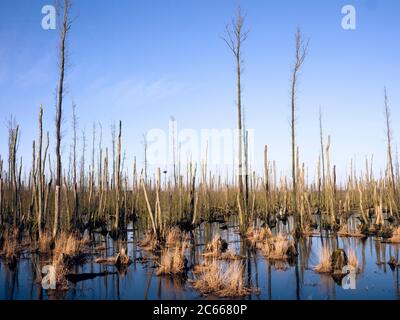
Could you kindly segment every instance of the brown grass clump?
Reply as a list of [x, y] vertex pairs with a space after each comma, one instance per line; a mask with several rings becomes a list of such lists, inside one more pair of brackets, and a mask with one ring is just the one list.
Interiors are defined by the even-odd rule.
[[316, 267], [315, 265], [314, 271], [318, 272], [319, 273], [329, 273], [332, 271], [331, 258], [331, 254], [329, 248], [325, 247], [324, 246], [321, 250], [319, 263]]
[[39, 239], [37, 245], [37, 247], [40, 253], [46, 253], [50, 251], [50, 246], [52, 239], [50, 234], [48, 233], [43, 233]]
[[269, 227], [267, 225], [266, 227], [258, 229], [250, 227], [247, 231], [246, 234], [246, 238], [248, 239], [252, 246], [256, 247], [260, 242], [263, 242], [272, 237], [272, 233]]
[[303, 229], [302, 234], [305, 236], [310, 236], [319, 235], [319, 232], [311, 227], [310, 225], [306, 224]]
[[178, 274], [183, 274], [185, 270], [186, 266], [186, 259], [185, 255], [186, 243], [177, 246], [172, 251], [167, 249], [162, 252], [160, 266], [157, 271], [156, 276], [162, 275], [171, 274], [175, 275]]
[[63, 254], [59, 254], [59, 255], [54, 256], [53, 260], [52, 265], [55, 269], [56, 275], [56, 281], [57, 289], [63, 290], [67, 290], [69, 287], [67, 279], [66, 281], [66, 276], [69, 272], [70, 266], [66, 263], [65, 258]]
[[214, 294], [220, 297], [236, 297], [245, 296], [251, 293], [253, 290], [244, 286], [243, 271], [243, 264], [239, 261], [235, 261], [231, 263], [225, 268], [223, 263], [217, 260], [213, 260], [209, 265], [200, 272], [197, 279], [192, 282], [194, 288], [198, 290], [203, 294]]
[[353, 267], [356, 271], [357, 273], [359, 269], [359, 264], [358, 259], [356, 253], [353, 249], [349, 249], [348, 252], [347, 257], [348, 255], [348, 264]]
[[353, 231], [350, 231], [348, 226], [347, 223], [342, 225], [337, 233], [337, 234], [342, 237], [364, 237], [364, 236], [361, 232], [361, 231], [357, 229]]
[[393, 232], [392, 237], [388, 239], [389, 242], [396, 243], [400, 243], [400, 227], [398, 227], [393, 230]]
[[184, 232], [182, 232], [179, 228], [175, 227], [176, 228], [171, 228], [168, 232], [166, 238], [166, 245], [169, 247], [174, 246], [182, 242], [185, 242], [189, 240], [189, 239], [188, 235]]
[[228, 249], [228, 250], [222, 253], [218, 258], [221, 260], [238, 260], [242, 259], [242, 257], [238, 255], [237, 255], [235, 251], [231, 249]]
[[[70, 234], [65, 232], [61, 232], [55, 240], [53, 252], [52, 264], [56, 271], [56, 278], [57, 288], [63, 290], [68, 289], [68, 281], [66, 280], [66, 276], [74, 264], [79, 262], [83, 260], [84, 254], [84, 241], [80, 239], [73, 234]], [[50, 236], [46, 235], [42, 235], [42, 243], [41, 245], [39, 241], [39, 247], [42, 245], [42, 249], [46, 248], [49, 241], [51, 243]]]
[[1, 255], [8, 259], [14, 257], [17, 253], [19, 250], [18, 240], [17, 239], [18, 231], [19, 230], [15, 229], [8, 232], [2, 248], [1, 247], [0, 255]]
[[83, 248], [82, 242], [76, 238], [73, 234], [70, 234], [63, 232], [56, 238], [55, 242], [54, 253], [56, 255], [62, 255], [60, 254], [68, 255], [72, 257], [73, 257], [79, 254]]
[[283, 234], [279, 233], [278, 235], [272, 236], [262, 243], [258, 244], [258, 248], [262, 251], [263, 255], [269, 259], [276, 260], [284, 260], [289, 258], [289, 255], [295, 254], [295, 250], [293, 241]]
[[198, 274], [202, 273], [211, 268], [209, 263], [207, 263], [204, 261], [200, 264], [198, 264], [193, 267], [193, 274]]
[[159, 244], [156, 238], [152, 232], [146, 232], [143, 240], [139, 241], [139, 246], [143, 249], [141, 250], [150, 251], [154, 251], [158, 249], [159, 248]]
[[205, 252], [202, 254], [206, 257], [211, 257], [216, 258], [221, 256], [226, 250], [228, 246], [228, 245], [225, 240], [223, 240], [219, 234], [216, 234], [213, 238], [211, 242], [206, 245]]

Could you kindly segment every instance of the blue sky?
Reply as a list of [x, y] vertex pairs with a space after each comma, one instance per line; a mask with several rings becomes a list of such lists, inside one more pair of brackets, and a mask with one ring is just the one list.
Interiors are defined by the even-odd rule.
[[[309, 53], [300, 76], [297, 103], [297, 138], [302, 160], [309, 166], [311, 177], [319, 152], [318, 107], [322, 106], [325, 135], [331, 134], [331, 162], [336, 164], [340, 176], [345, 174], [352, 157], [356, 156], [360, 169], [364, 167], [364, 157], [374, 155], [375, 171], [384, 167], [386, 154], [383, 109], [383, 86], [387, 86], [392, 115], [394, 142], [398, 143], [400, 111], [399, 73], [400, 69], [400, 2], [396, 0], [323, 1], [315, 0], [291, 1], [239, 0], [162, 0], [110, 1], [74, 0], [72, 14], [76, 18], [69, 37], [69, 66], [66, 78], [67, 92], [64, 102], [63, 155], [68, 157], [71, 138], [71, 105], [73, 99], [77, 106], [80, 129], [85, 129], [89, 144], [93, 121], [102, 123], [104, 144], [109, 142], [111, 124], [121, 119], [123, 123], [123, 144], [129, 164], [137, 156], [140, 164], [143, 160], [142, 134], [153, 128], [167, 129], [169, 117], [174, 116], [178, 122], [178, 129], [234, 128], [237, 122], [235, 104], [235, 74], [233, 57], [221, 38], [239, 3], [242, 7], [250, 33], [244, 47], [243, 101], [247, 127], [255, 130], [255, 168], [261, 170], [264, 144], [269, 146], [271, 160], [276, 160], [279, 171], [290, 172], [290, 73], [294, 57], [294, 31], [298, 25], [310, 40]], [[5, 158], [7, 150], [7, 119], [13, 113], [22, 129], [19, 153], [29, 163], [32, 141], [37, 135], [37, 113], [41, 102], [45, 109], [44, 124], [54, 141], [55, 90], [57, 81], [57, 31], [41, 29], [41, 8], [52, 1], [30, 0], [2, 0], [0, 6], [0, 141], [0, 152]], [[341, 8], [348, 3], [356, 7], [358, 29], [349, 31], [341, 27]]]

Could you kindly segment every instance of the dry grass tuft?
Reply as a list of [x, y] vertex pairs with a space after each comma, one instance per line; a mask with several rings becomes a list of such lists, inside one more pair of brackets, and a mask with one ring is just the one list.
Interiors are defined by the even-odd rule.
[[[77, 237], [73, 234], [70, 234], [66, 232], [61, 232], [55, 240], [55, 243], [53, 251], [53, 255], [52, 264], [56, 271], [56, 278], [57, 288], [63, 290], [68, 289], [68, 281], [66, 280], [66, 276], [69, 272], [73, 265], [82, 259], [84, 248], [84, 240]], [[39, 241], [39, 248], [42, 244], [42, 249], [46, 248], [48, 243], [51, 242], [49, 235], [42, 235], [41, 245]]]
[[347, 256], [348, 258], [348, 264], [353, 267], [356, 271], [357, 273], [359, 269], [359, 264], [357, 256], [355, 250], [349, 248]]
[[159, 244], [156, 238], [152, 232], [146, 232], [143, 240], [139, 241], [139, 246], [140, 246], [142, 250], [149, 251], [154, 251], [158, 249], [159, 249]]
[[181, 231], [179, 228], [175, 227], [169, 230], [166, 237], [166, 246], [170, 247], [189, 240], [189, 237], [187, 233]]
[[309, 224], [306, 224], [303, 229], [302, 234], [302, 235], [306, 236], [310, 236], [319, 235], [319, 232], [311, 227]]
[[393, 230], [393, 232], [392, 237], [388, 239], [389, 242], [396, 243], [400, 243], [400, 227], [398, 227]]
[[175, 275], [184, 273], [186, 266], [186, 259], [185, 255], [186, 243], [182, 243], [181, 245], [177, 245], [173, 251], [167, 249], [162, 252], [160, 266], [158, 269], [156, 274], [157, 276], [162, 275], [171, 274]]
[[319, 263], [316, 267], [315, 265], [314, 271], [318, 272], [319, 273], [329, 273], [332, 271], [331, 258], [331, 254], [329, 248], [325, 247], [324, 246], [321, 250]]
[[1, 255], [8, 259], [14, 257], [18, 252], [20, 248], [19, 249], [18, 238], [17, 240], [18, 235], [18, 231], [17, 229], [13, 229], [6, 233], [6, 238], [0, 252], [0, 256]]
[[295, 250], [293, 241], [288, 238], [289, 237], [284, 235], [280, 233], [278, 235], [269, 237], [267, 240], [261, 243], [258, 243], [257, 247], [258, 247], [266, 258], [273, 260], [285, 260], [289, 258], [288, 253], [295, 254]]
[[196, 280], [192, 281], [194, 288], [198, 290], [203, 294], [213, 294], [220, 297], [238, 297], [245, 296], [251, 293], [253, 290], [245, 287], [243, 276], [243, 264], [239, 261], [235, 261], [229, 264], [225, 267], [223, 263], [217, 260], [214, 260], [206, 266], [208, 267], [203, 267]]
[[247, 231], [246, 233], [246, 237], [251, 244], [251, 245], [255, 247], [261, 242], [263, 242], [272, 237], [272, 233], [269, 227], [267, 225], [266, 227], [258, 229], [250, 227]]
[[342, 237], [364, 237], [364, 236], [361, 232], [361, 231], [357, 229], [352, 231], [350, 230], [349, 229], [348, 225], [347, 223], [342, 225], [337, 233], [337, 234]]
[[83, 246], [82, 241], [80, 240], [72, 234], [68, 234], [68, 233], [63, 232], [56, 238], [55, 242], [54, 253], [55, 255], [59, 255], [64, 254], [73, 257], [77, 255], [82, 252]]
[[242, 259], [242, 257], [238, 255], [237, 255], [235, 251], [231, 249], [228, 249], [228, 250], [222, 253], [219, 257], [220, 260], [238, 260]]
[[40, 253], [46, 253], [50, 251], [50, 246], [52, 239], [51, 235], [48, 233], [43, 233], [39, 239], [37, 245], [37, 247]]
[[206, 245], [205, 252], [202, 254], [206, 257], [218, 258], [219, 257], [227, 250], [228, 245], [225, 240], [223, 240], [219, 234], [216, 234], [213, 238], [211, 242]]

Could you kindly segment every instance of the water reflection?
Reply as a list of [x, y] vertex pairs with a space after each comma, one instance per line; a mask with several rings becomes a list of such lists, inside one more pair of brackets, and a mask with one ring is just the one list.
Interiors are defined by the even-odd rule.
[[[258, 252], [251, 248], [240, 238], [235, 220], [224, 224], [219, 223], [203, 224], [192, 233], [192, 245], [186, 252], [189, 270], [187, 276], [188, 280], [193, 277], [190, 269], [202, 259], [201, 255], [205, 245], [217, 232], [229, 243], [229, 247], [243, 257], [245, 286], [259, 287], [260, 291], [245, 298], [265, 300], [288, 299], [297, 299], [301, 300], [312, 299], [400, 299], [399, 267], [392, 269], [388, 264], [392, 256], [399, 260], [399, 245], [386, 243], [377, 238], [350, 238], [334, 236], [326, 234], [300, 239], [296, 244], [299, 255], [291, 262], [268, 261]], [[185, 299], [213, 299], [213, 296], [204, 297], [194, 290], [186, 278], [164, 276], [156, 277], [156, 258], [153, 253], [142, 251], [138, 245], [138, 239], [144, 234], [140, 225], [130, 225], [126, 234], [128, 254], [132, 257], [133, 263], [127, 268], [118, 270], [113, 266], [98, 264], [94, 260], [100, 255], [110, 256], [116, 254], [124, 243], [94, 233], [95, 247], [104, 246], [104, 250], [89, 258], [84, 264], [75, 266], [73, 272], [77, 274], [91, 274], [96, 276], [73, 283], [67, 291], [48, 291], [41, 288], [38, 274], [39, 266], [49, 261], [49, 257], [39, 257], [36, 253], [23, 252], [15, 268], [11, 269], [4, 260], [0, 260], [0, 299], [12, 300], [17, 299]], [[320, 251], [325, 245], [331, 249], [342, 248], [346, 251], [351, 248], [355, 251], [358, 259], [360, 272], [356, 275], [356, 290], [345, 290], [328, 275], [318, 274], [313, 271], [314, 266], [318, 264]], [[276, 230], [287, 231], [291, 223], [290, 219], [286, 224], [278, 224]]]

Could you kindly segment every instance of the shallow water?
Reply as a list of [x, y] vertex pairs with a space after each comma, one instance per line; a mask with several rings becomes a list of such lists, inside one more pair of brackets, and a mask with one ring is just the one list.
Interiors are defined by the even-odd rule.
[[[248, 296], [243, 299], [264, 300], [302, 300], [311, 299], [315, 300], [354, 299], [400, 299], [400, 282], [399, 267], [392, 270], [387, 263], [392, 255], [399, 259], [399, 245], [384, 243], [372, 237], [366, 239], [325, 236], [315, 236], [301, 239], [298, 244], [299, 254], [296, 261], [290, 265], [270, 262], [259, 253], [249, 249], [241, 240], [234, 222], [230, 222], [227, 229], [222, 230], [220, 223], [202, 224], [193, 234], [194, 245], [187, 252], [188, 266], [198, 263], [205, 244], [218, 232], [238, 254], [248, 257], [243, 262], [245, 269], [245, 279], [246, 285], [259, 288], [259, 292]], [[3, 260], [0, 260], [0, 300], [21, 299], [216, 299], [212, 296], [204, 297], [192, 288], [189, 281], [178, 277], [156, 276], [156, 263], [152, 260], [142, 260], [152, 255], [140, 249], [136, 243], [142, 232], [131, 225], [128, 234], [128, 254], [133, 258], [133, 263], [121, 272], [116, 267], [94, 263], [95, 257], [91, 257], [83, 265], [75, 266], [72, 273], [100, 273], [107, 270], [110, 274], [71, 284], [68, 291], [56, 292], [43, 290], [35, 275], [35, 269], [31, 254], [26, 252], [21, 255], [16, 269], [12, 272]], [[320, 250], [323, 245], [342, 248], [346, 251], [351, 248], [356, 251], [361, 271], [356, 275], [356, 289], [345, 290], [328, 275], [322, 275], [313, 271], [313, 267], [318, 264]], [[109, 238], [96, 234], [96, 245], [106, 245], [108, 257], [119, 250], [118, 243]], [[190, 270], [187, 278], [194, 278]]]

